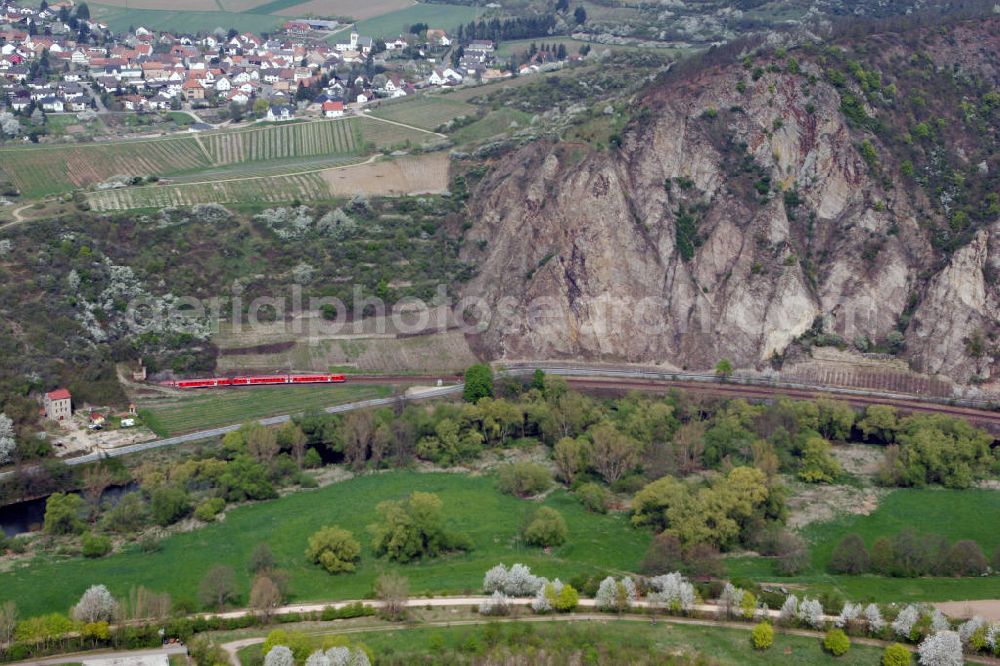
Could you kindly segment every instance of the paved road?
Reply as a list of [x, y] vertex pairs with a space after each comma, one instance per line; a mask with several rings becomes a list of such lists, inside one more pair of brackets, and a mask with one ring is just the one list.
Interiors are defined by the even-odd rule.
[[52, 666], [60, 664], [77, 663], [87, 660], [99, 659], [104, 660], [111, 659], [128, 658], [132, 659], [138, 657], [168, 655], [187, 655], [187, 648], [182, 645], [171, 645], [160, 648], [140, 650], [122, 651], [97, 650], [80, 653], [73, 653], [29, 661], [17, 662], [18, 666]]

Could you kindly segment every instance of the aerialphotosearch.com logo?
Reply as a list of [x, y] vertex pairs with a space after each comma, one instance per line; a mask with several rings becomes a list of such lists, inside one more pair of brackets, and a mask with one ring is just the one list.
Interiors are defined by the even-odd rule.
[[219, 332], [221, 322], [226, 321], [232, 330], [273, 335], [279, 333], [317, 339], [344, 336], [394, 335], [404, 336], [451, 330], [469, 334], [481, 333], [490, 327], [515, 325], [523, 330], [574, 329], [577, 321], [586, 320], [588, 328], [596, 334], [625, 330], [643, 335], [659, 335], [669, 330], [668, 303], [662, 298], [622, 299], [609, 296], [588, 301], [585, 311], [575, 309], [560, 297], [542, 296], [525, 300], [509, 295], [492, 301], [479, 297], [452, 297], [446, 285], [438, 285], [430, 301], [414, 297], [404, 297], [392, 303], [366, 292], [361, 285], [353, 285], [350, 306], [337, 297], [305, 296], [300, 285], [292, 285], [287, 295], [247, 298], [238, 282], [227, 297], [198, 298], [189, 296], [143, 297], [130, 301], [125, 313], [126, 327], [135, 334], [171, 331], [206, 337]]

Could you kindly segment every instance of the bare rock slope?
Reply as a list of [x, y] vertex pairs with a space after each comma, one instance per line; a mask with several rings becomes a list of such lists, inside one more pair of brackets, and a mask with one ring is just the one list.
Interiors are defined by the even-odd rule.
[[[915, 369], [966, 382], [973, 376], [990, 377], [999, 303], [993, 278], [1000, 270], [1000, 219], [978, 225], [959, 246], [945, 251], [933, 244], [934, 223], [948, 225], [947, 211], [902, 173], [893, 151], [878, 135], [850, 123], [843, 110], [845, 96], [866, 100], [854, 80], [838, 86], [830, 83], [821, 58], [802, 57], [794, 71], [783, 59], [754, 74], [740, 62], [668, 78], [638, 102], [619, 149], [599, 150], [568, 142], [538, 142], [504, 158], [478, 186], [469, 207], [475, 221], [465, 253], [481, 267], [465, 294], [483, 299], [491, 314], [480, 341], [495, 358], [579, 358], [657, 363], [694, 369], [710, 367], [723, 356], [744, 367], [761, 367], [822, 321], [824, 330], [848, 342], [876, 343], [905, 334], [905, 355]], [[944, 57], [956, 59], [955, 49], [997, 48], [996, 23], [967, 29]], [[997, 70], [988, 59], [969, 57], [986, 68], [975, 73], [997, 87]], [[877, 108], [863, 101], [864, 117], [892, 119], [893, 107]], [[985, 168], [1000, 168], [995, 153]]]

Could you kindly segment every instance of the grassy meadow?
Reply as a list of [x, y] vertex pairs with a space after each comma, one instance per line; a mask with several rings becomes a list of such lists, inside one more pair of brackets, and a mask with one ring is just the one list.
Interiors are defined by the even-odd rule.
[[827, 569], [833, 549], [847, 534], [858, 533], [870, 549], [877, 537], [894, 535], [905, 529], [913, 529], [919, 534], [933, 534], [943, 536], [953, 543], [964, 538], [977, 541], [988, 559], [1000, 545], [1000, 532], [996, 529], [1000, 516], [1000, 492], [988, 490], [950, 490], [937, 489], [900, 489], [887, 494], [872, 514], [844, 516], [833, 521], [813, 524], [802, 531], [811, 548], [811, 568], [801, 575], [787, 578], [775, 575], [772, 563], [763, 557], [732, 557], [726, 562], [730, 575], [788, 584], [803, 584], [817, 589], [838, 588], [851, 600], [908, 601], [933, 601], [1000, 598], [1000, 576], [960, 578], [899, 578], [874, 575], [832, 575]]
[[[412, 24], [425, 23], [432, 28], [444, 29], [450, 32], [461, 25], [477, 19], [486, 10], [480, 7], [461, 5], [419, 3], [412, 6], [377, 17], [360, 21], [356, 24], [358, 33], [374, 37], [394, 37], [406, 32]], [[336, 35], [331, 41], [344, 41], [344, 35]]]
[[389, 387], [358, 384], [346, 384], [326, 386], [286, 386], [280, 387], [264, 386], [188, 393], [168, 403], [145, 408], [140, 407], [144, 421], [161, 436], [170, 436], [255, 419], [316, 409], [338, 404], [388, 396], [390, 391]]
[[[163, 538], [159, 552], [144, 553], [135, 545], [129, 545], [124, 552], [93, 560], [47, 556], [30, 561], [30, 565], [0, 574], [0, 600], [17, 599], [20, 615], [27, 617], [56, 610], [66, 611], [91, 584], [106, 584], [116, 596], [126, 595], [132, 586], [143, 585], [154, 590], [169, 592], [176, 600], [196, 598], [198, 586], [206, 571], [218, 563], [233, 566], [245, 598], [251, 581], [246, 564], [255, 546], [266, 542], [274, 552], [279, 567], [288, 571], [292, 601], [362, 598], [370, 594], [374, 580], [384, 570], [396, 570], [410, 579], [411, 594], [475, 592], [479, 590], [484, 572], [498, 562], [525, 562], [538, 574], [568, 579], [577, 574], [623, 573], [636, 568], [651, 538], [648, 533], [631, 528], [625, 515], [597, 515], [586, 512], [574, 497], [561, 490], [551, 493], [543, 503], [561, 511], [569, 527], [568, 543], [548, 553], [519, 544], [518, 535], [525, 516], [539, 504], [497, 493], [493, 477], [446, 473], [389, 472], [364, 476], [315, 490], [298, 492], [276, 500], [241, 506], [225, 514], [224, 520], [200, 529]], [[448, 528], [466, 533], [475, 545], [472, 551], [404, 565], [392, 564], [373, 556], [366, 527], [377, 519], [375, 508], [381, 500], [406, 497], [415, 490], [437, 493], [444, 502], [443, 514]], [[362, 558], [356, 573], [333, 576], [306, 561], [304, 553], [309, 536], [324, 525], [338, 525], [353, 532], [362, 545]]]
[[[390, 628], [386, 630], [352, 633], [344, 637], [353, 643], [361, 643], [372, 649], [376, 656], [410, 660], [422, 663], [428, 654], [436, 654], [444, 650], [454, 650], [469, 654], [492, 641], [502, 644], [515, 644], [542, 647], [546, 645], [598, 645], [609, 654], [622, 649], [656, 649], [671, 653], [699, 653], [711, 659], [710, 663], [722, 666], [767, 666], [777, 663], [793, 663], [800, 666], [835, 664], [843, 666], [871, 666], [880, 662], [881, 649], [872, 646], [852, 645], [847, 654], [835, 658], [822, 650], [819, 639], [776, 632], [771, 650], [763, 652], [750, 649], [749, 625], [744, 629], [676, 624], [662, 622], [652, 626], [648, 620], [610, 619], [601, 622], [567, 623], [550, 617], [550, 621], [499, 623], [489, 628], [484, 626]], [[261, 643], [239, 650], [238, 655], [243, 664], [254, 663], [261, 650]], [[314, 637], [317, 647], [321, 647], [323, 639], [336, 634]]]

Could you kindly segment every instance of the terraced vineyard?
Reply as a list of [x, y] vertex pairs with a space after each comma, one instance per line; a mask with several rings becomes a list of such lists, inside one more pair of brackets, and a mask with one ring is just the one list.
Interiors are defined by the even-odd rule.
[[89, 200], [93, 209], [100, 212], [141, 208], [155, 208], [190, 205], [201, 203], [251, 203], [255, 202], [278, 203], [296, 200], [305, 201], [327, 199], [331, 197], [330, 187], [319, 172], [256, 177], [217, 181], [107, 190], [89, 194]]
[[[347, 158], [360, 156], [374, 148], [392, 148], [405, 145], [417, 145], [435, 137], [427, 132], [366, 118], [343, 118], [165, 138], [84, 144], [74, 144], [0, 150], [0, 165], [25, 197], [36, 198], [95, 185], [118, 175], [135, 176], [167, 176], [192, 175], [207, 169], [251, 163], [304, 158]], [[97, 201], [113, 201], [123, 193], [99, 192], [93, 197]], [[287, 183], [289, 189], [306, 186], [304, 181], [293, 187]], [[226, 192], [237, 186], [221, 185]], [[158, 198], [170, 199], [173, 195], [165, 193]]]
[[117, 175], [151, 175], [192, 170], [209, 166], [209, 159], [193, 136], [175, 138], [107, 143], [50, 146], [0, 150], [0, 161], [5, 171], [24, 196], [32, 198], [55, 194], [101, 182]]

